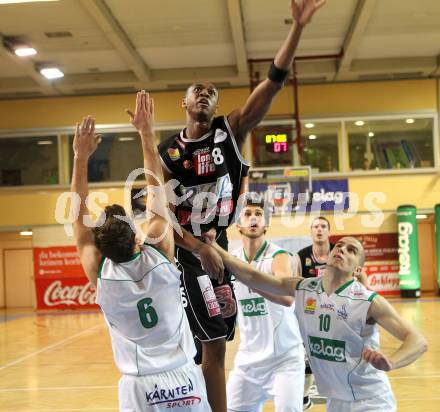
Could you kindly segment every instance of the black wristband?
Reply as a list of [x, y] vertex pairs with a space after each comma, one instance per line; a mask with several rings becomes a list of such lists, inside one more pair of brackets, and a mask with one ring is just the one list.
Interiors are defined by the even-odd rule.
[[274, 82], [279, 83], [284, 83], [288, 75], [289, 71], [277, 68], [273, 62], [272, 62], [269, 69], [268, 74], [268, 78]]

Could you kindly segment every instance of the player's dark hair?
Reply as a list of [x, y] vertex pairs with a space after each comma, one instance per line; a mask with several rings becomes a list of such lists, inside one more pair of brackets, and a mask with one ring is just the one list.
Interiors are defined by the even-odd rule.
[[326, 222], [327, 222], [328, 227], [329, 231], [331, 227], [329, 220], [325, 217], [323, 216], [319, 216], [314, 219], [313, 220], [311, 224], [311, 228], [312, 227], [315, 221], [318, 220], [322, 220]]
[[253, 206], [262, 208], [264, 210], [265, 207], [264, 200], [263, 196], [258, 196], [254, 194], [252, 195], [250, 195], [246, 196], [246, 198], [244, 202], [243, 207], [249, 206]]
[[105, 207], [104, 213], [106, 214], [105, 221], [101, 226], [93, 229], [95, 240], [95, 245], [102, 254], [102, 255], [116, 263], [120, 263], [128, 261], [132, 258], [135, 244], [135, 234], [128, 223], [116, 217], [117, 216], [126, 216], [125, 210], [122, 206], [115, 204]]

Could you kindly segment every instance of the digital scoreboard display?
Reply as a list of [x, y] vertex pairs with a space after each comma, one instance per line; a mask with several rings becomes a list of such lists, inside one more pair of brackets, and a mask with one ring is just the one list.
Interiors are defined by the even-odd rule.
[[266, 134], [265, 137], [266, 149], [274, 153], [281, 153], [286, 152], [288, 151], [288, 147], [287, 134], [283, 133], [279, 134]]

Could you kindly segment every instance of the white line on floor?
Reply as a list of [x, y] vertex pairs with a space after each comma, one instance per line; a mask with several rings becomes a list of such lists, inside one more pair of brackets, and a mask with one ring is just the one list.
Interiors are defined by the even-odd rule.
[[58, 342], [31, 353], [15, 360], [0, 366], [0, 371], [1, 371], [11, 366], [13, 366], [21, 362], [39, 354], [55, 348], [64, 344], [69, 341], [76, 339], [85, 334], [89, 333], [94, 330], [99, 328], [103, 328], [104, 326], [103, 324], [99, 324], [75, 334]]
[[0, 393], [5, 392], [16, 392], [37, 391], [45, 391], [68, 390], [82, 390], [111, 389], [115, 389], [119, 387], [116, 385], [101, 385], [99, 386], [70, 386], [54, 387], [34, 387], [12, 388], [0, 388]]

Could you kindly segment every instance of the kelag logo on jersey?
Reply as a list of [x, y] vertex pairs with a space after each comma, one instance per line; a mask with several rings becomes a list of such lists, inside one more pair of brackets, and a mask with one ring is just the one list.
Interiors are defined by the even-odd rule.
[[253, 298], [240, 300], [241, 308], [242, 306], [242, 311], [244, 316], [261, 316], [266, 315], [268, 314], [264, 298], [260, 297], [256, 298]]
[[196, 173], [200, 176], [204, 176], [212, 174], [215, 172], [215, 166], [213, 157], [210, 152], [210, 147], [205, 148], [196, 150], [193, 155], [194, 161], [194, 165]]
[[310, 355], [316, 358], [334, 362], [346, 362], [345, 351], [345, 341], [321, 338], [320, 337], [308, 336], [309, 343]]

